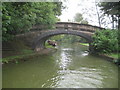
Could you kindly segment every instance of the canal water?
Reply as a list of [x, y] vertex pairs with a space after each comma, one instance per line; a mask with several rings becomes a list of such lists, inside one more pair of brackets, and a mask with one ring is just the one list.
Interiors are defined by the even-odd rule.
[[57, 51], [48, 55], [43, 55], [38, 57], [32, 58], [24, 62], [21, 62], [17, 64], [8, 64], [3, 66], [3, 77], [2, 84], [3, 88], [118, 88], [118, 67], [112, 63], [103, 59], [99, 57], [88, 55], [90, 54], [86, 51], [87, 49], [87, 47], [78, 45], [64, 45], [59, 46]]

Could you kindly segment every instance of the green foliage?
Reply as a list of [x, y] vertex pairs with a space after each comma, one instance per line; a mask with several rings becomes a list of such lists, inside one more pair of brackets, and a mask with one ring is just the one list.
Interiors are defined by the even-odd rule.
[[82, 39], [78, 36], [72, 35], [61, 34], [63, 35], [58, 35], [50, 38], [51, 40], [60, 41], [64, 43], [73, 43], [78, 42]]
[[118, 51], [120, 54], [120, 28], [118, 31]]
[[47, 25], [50, 29], [55, 22], [56, 22], [57, 18], [56, 16], [59, 16], [61, 14], [62, 4], [63, 3], [45, 2], [3, 2], [2, 5], [2, 31], [3, 41], [5, 41], [10, 39], [12, 35], [17, 35], [15, 34], [23, 33], [29, 31], [32, 26], [38, 24]]
[[104, 11], [104, 14], [106, 14], [110, 16], [111, 16], [112, 20], [113, 28], [114, 30], [114, 22], [117, 22], [116, 28], [117, 26], [119, 30], [120, 29], [120, 25], [118, 24], [120, 16], [120, 2], [103, 2], [98, 5], [100, 6], [102, 11]]
[[104, 30], [100, 31], [96, 31], [95, 35], [93, 37], [93, 44], [92, 42], [94, 50], [94, 51], [98, 53], [108, 53], [117, 52], [118, 50], [118, 33], [117, 35], [118, 31], [119, 30]]
[[50, 38], [49, 39], [51, 40], [60, 41], [64, 38], [64, 34], [60, 35], [57, 35]]
[[104, 14], [115, 15], [120, 15], [119, 9], [120, 11], [120, 4], [119, 6], [120, 3], [118, 2], [103, 2], [98, 6], [102, 7], [101, 10], [102, 10], [106, 13]]

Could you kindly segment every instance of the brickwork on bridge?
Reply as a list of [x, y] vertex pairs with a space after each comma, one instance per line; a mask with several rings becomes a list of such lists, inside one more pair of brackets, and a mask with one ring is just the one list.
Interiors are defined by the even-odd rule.
[[[67, 34], [76, 35], [84, 38], [89, 42], [87, 43], [91, 43], [93, 41], [91, 36], [93, 35], [95, 31], [99, 29], [99, 30], [103, 29], [103, 28], [95, 26], [83, 24], [68, 22], [57, 22], [55, 25], [55, 29], [51, 30], [47, 30], [45, 31], [46, 30], [41, 31], [38, 29], [41, 29], [41, 25], [34, 26], [32, 29], [33, 31], [30, 32], [23, 35], [24, 37], [25, 42], [29, 44], [34, 49], [37, 51], [39, 51], [41, 49], [45, 48], [45, 41], [51, 37], [56, 35], [63, 34]], [[90, 49], [91, 51], [91, 47], [89, 47]], [[35, 30], [37, 29], [38, 31]], [[43, 29], [43, 26], [42, 27]]]
[[42, 48], [45, 48], [45, 44], [44, 46], [46, 40], [53, 36], [63, 34], [68, 34], [75, 35], [85, 38], [90, 44], [92, 42], [92, 38], [90, 37], [94, 34], [93, 33], [84, 31], [70, 30], [59, 30], [61, 29], [57, 30], [48, 31], [42, 34], [34, 39], [33, 48], [35, 48], [37, 51]]
[[[86, 31], [91, 32], [95, 32], [97, 30], [105, 29], [100, 27], [87, 24], [83, 24], [70, 22], [57, 22], [53, 27], [56, 29], [62, 29], [60, 30], [64, 29], [75, 30]], [[47, 26], [45, 25], [36, 25], [32, 27], [32, 30], [43, 30], [47, 28]]]
[[97, 27], [99, 26], [94, 26], [87, 24], [83, 24], [70, 22], [58, 22], [55, 24], [55, 28], [60, 29], [64, 29], [75, 30], [86, 31], [90, 32], [94, 32], [99, 29], [100, 30], [105, 28]]

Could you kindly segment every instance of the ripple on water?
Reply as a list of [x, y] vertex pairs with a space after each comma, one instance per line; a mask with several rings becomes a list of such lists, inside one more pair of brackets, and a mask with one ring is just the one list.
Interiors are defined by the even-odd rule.
[[82, 69], [78, 71], [74, 70], [59, 70], [57, 73], [59, 74], [56, 76], [52, 76], [54, 77], [50, 79], [52, 80], [48, 80], [48, 82], [46, 82], [46, 84], [50, 82], [51, 81], [52, 82], [49, 86], [49, 87], [64, 88], [95, 88], [102, 87], [102, 79], [103, 79], [100, 75], [99, 76], [100, 72], [96, 72], [95, 73], [96, 69], [91, 70], [93, 69], [87, 70], [89, 69], [85, 68], [87, 69], [83, 68]]
[[77, 49], [77, 47], [72, 46], [75, 48], [62, 48], [59, 50], [53, 55], [43, 56], [37, 57], [31, 60], [21, 63], [19, 63], [15, 65], [8, 65], [7, 67], [3, 67], [3, 87], [6, 88], [50, 88], [117, 88], [118, 86], [118, 82], [117, 78], [118, 74], [117, 70], [117, 66], [114, 65], [98, 57], [93, 57], [95, 56], [88, 55], [88, 52], [84, 52], [85, 50], [82, 51], [83, 47], [80, 48], [82, 49]]

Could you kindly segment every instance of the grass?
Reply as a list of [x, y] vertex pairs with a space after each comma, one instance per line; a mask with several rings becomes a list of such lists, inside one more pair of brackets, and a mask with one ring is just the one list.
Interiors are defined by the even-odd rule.
[[[120, 56], [120, 54], [116, 53], [112, 53], [108, 54], [105, 54], [105, 55], [118, 59], [118, 56]], [[87, 43], [80, 43], [80, 45], [89, 46], [89, 44]]]
[[[1, 59], [0, 58], [0, 62], [4, 63], [8, 63], [12, 61], [13, 62], [18, 63], [19, 60], [23, 60], [30, 57], [38, 55], [37, 53], [36, 53], [28, 47], [25, 45], [23, 45], [25, 44], [20, 41], [18, 39], [17, 41], [11, 42], [10, 43], [14, 50], [12, 51], [4, 51], [3, 55], [4, 53], [5, 55], [4, 54], [5, 57]], [[46, 48], [55, 48], [47, 43], [45, 43]]]
[[15, 61], [15, 63], [18, 63], [18, 59], [21, 59], [35, 53], [32, 52], [34, 51], [27, 49], [29, 50], [26, 49], [24, 49], [20, 52], [22, 52], [22, 54], [11, 56], [6, 57], [1, 59], [0, 60], [2, 63], [8, 63], [10, 61]]
[[8, 63], [9, 61], [13, 61], [17, 63], [18, 63], [18, 60], [29, 56], [30, 55], [34, 54], [34, 51], [29, 47], [25, 45], [23, 41], [16, 39], [14, 39], [14, 40], [6, 42], [5, 45], [7, 48], [11, 48], [10, 52], [9, 50], [4, 50], [3, 48], [2, 55], [3, 53], [3, 57], [4, 58], [0, 59], [0, 62], [4, 63]]
[[110, 53], [112, 54], [108, 54], [106, 55], [117, 59], [118, 59], [118, 57], [120, 54], [116, 53]]
[[80, 45], [89, 46], [89, 44], [87, 43], [80, 43]]
[[120, 52], [119, 54], [117, 53], [110, 53], [112, 54], [107, 54], [108, 56], [114, 58], [113, 62], [120, 66], [120, 59], [119, 61]]

